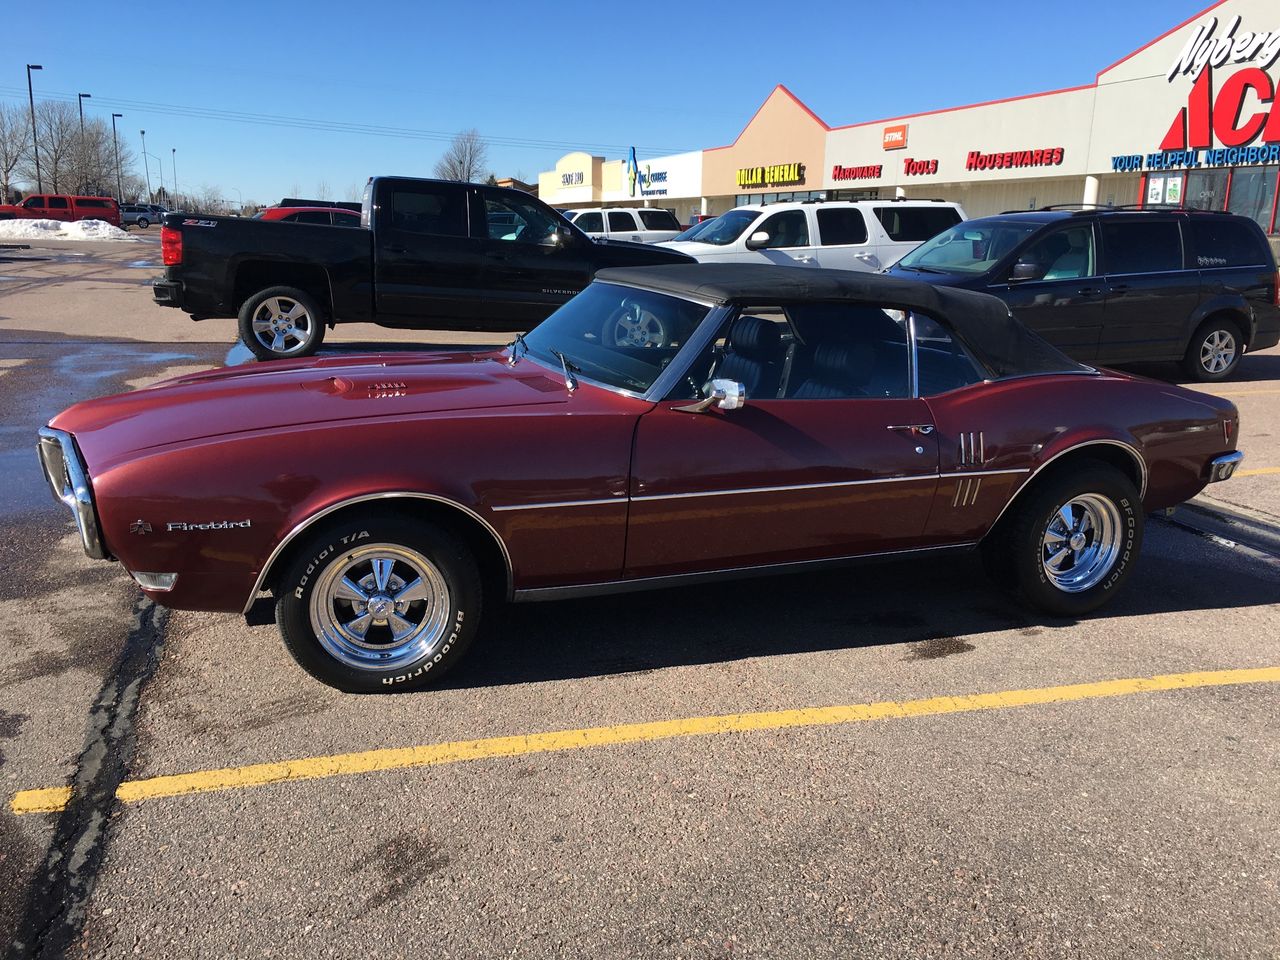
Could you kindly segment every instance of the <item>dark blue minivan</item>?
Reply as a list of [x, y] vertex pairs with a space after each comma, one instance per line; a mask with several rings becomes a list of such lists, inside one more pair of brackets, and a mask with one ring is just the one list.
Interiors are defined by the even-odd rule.
[[1018, 319], [1076, 360], [1095, 365], [1143, 361], [1181, 360], [1189, 377], [1201, 381], [1216, 381], [1230, 376], [1243, 354], [1280, 343], [1280, 290], [1275, 259], [1263, 230], [1250, 218], [1225, 213], [1174, 209], [1092, 209], [1015, 212], [961, 222], [913, 250], [887, 271], [891, 275], [987, 292], [1005, 301]]

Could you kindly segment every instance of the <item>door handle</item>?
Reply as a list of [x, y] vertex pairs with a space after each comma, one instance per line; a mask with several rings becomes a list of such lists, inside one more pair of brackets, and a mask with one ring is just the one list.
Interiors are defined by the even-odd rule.
[[1096, 295], [1100, 292], [1098, 289], [1090, 287], [1084, 287], [1086, 288], [1081, 288], [1076, 291], [1078, 296], [1092, 296]]
[[935, 428], [933, 424], [915, 424], [893, 425], [888, 426], [887, 429], [891, 431], [909, 432], [914, 435], [929, 435], [933, 433]]
[[1127, 292], [1131, 287], [1127, 284], [1116, 284], [1111, 286], [1111, 291], [1115, 293], [1120, 293]]
[[403, 255], [409, 252], [406, 248], [395, 246], [387, 246], [383, 249], [389, 253]]
[[508, 252], [492, 251], [487, 253], [484, 255], [490, 259], [501, 260], [510, 260], [511, 256]]

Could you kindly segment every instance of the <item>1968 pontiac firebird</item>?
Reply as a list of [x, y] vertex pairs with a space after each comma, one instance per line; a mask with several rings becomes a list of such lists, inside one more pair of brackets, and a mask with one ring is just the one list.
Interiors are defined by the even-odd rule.
[[1054, 615], [1080, 616], [1102, 605], [1128, 577], [1141, 545], [1145, 513], [1184, 501], [1237, 467], [1237, 410], [1226, 400], [1074, 363], [1018, 324], [996, 298], [883, 277], [749, 265], [681, 265], [608, 271], [534, 330], [502, 350], [442, 354], [334, 356], [207, 372], [72, 406], [41, 431], [39, 453], [54, 496], [71, 506], [87, 554], [120, 561], [153, 600], [176, 608], [245, 612], [265, 591], [273, 595], [283, 641], [302, 668], [326, 683], [352, 692], [424, 687], [459, 660], [499, 603], [600, 594], [924, 551], [978, 549], [990, 572], [1027, 602]]

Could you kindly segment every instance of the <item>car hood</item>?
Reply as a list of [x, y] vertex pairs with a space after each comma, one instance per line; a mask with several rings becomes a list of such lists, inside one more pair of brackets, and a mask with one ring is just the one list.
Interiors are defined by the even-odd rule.
[[564, 403], [568, 397], [563, 378], [528, 360], [509, 367], [502, 352], [439, 354], [373, 354], [286, 361], [217, 369], [166, 381], [139, 390], [87, 401], [68, 408], [51, 421], [50, 426], [73, 433], [89, 463], [102, 468], [132, 453], [173, 444], [238, 433], [275, 430], [310, 424], [467, 410]]
[[628, 266], [646, 266], [692, 262], [687, 256], [669, 249], [664, 249], [664, 245], [615, 240], [602, 238], [593, 241], [594, 251], [593, 259], [597, 268]]
[[895, 265], [883, 271], [884, 275], [940, 286], [985, 290], [987, 283], [984, 275], [942, 273], [914, 270], [900, 267]]

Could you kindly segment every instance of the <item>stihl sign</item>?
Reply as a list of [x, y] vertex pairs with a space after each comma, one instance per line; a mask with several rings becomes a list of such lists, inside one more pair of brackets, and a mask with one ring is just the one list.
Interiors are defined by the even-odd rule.
[[1246, 146], [1261, 138], [1264, 143], [1280, 143], [1280, 102], [1274, 81], [1264, 69], [1255, 67], [1238, 70], [1227, 78], [1215, 95], [1212, 67], [1200, 71], [1189, 96], [1187, 106], [1181, 109], [1160, 145], [1162, 151], [1194, 150], [1212, 148], [1214, 138], [1227, 148]]

